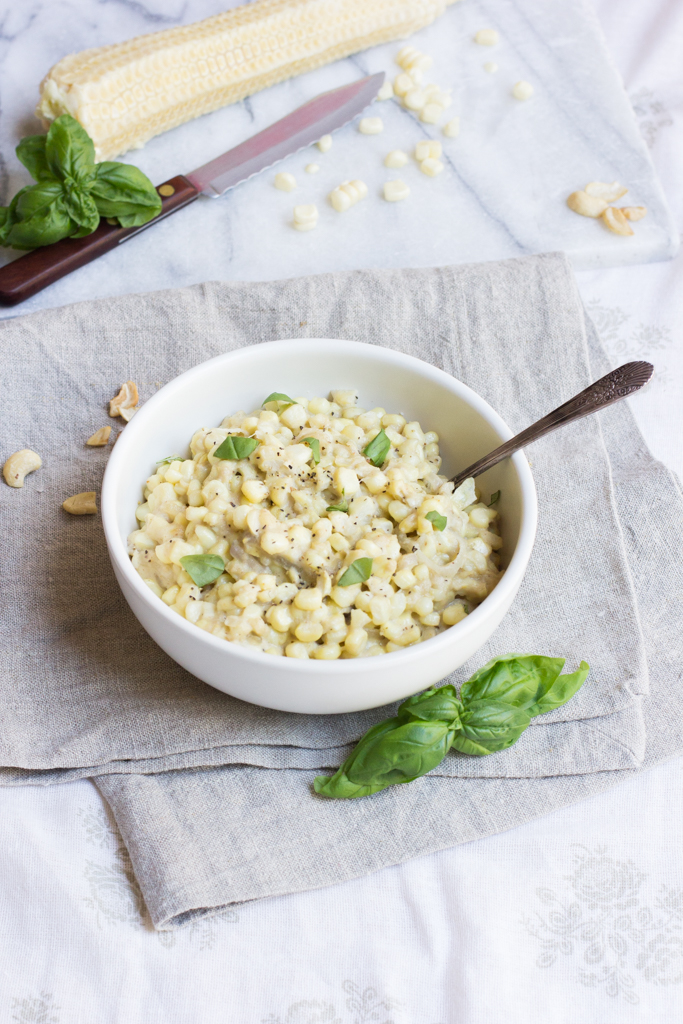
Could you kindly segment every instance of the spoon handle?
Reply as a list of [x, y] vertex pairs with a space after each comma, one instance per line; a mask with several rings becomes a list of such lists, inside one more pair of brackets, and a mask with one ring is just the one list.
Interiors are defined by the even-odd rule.
[[612, 371], [566, 402], [452, 478], [452, 482], [456, 488], [467, 478], [477, 476], [519, 450], [561, 426], [605, 408], [637, 391], [650, 380], [654, 367], [649, 362], [636, 361], [627, 363]]

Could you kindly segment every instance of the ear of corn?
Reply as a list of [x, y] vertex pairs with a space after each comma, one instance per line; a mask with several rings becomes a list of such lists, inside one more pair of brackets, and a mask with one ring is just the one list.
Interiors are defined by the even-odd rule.
[[67, 112], [78, 120], [94, 141], [97, 160], [110, 159], [130, 149], [140, 148], [152, 137], [203, 114], [239, 100], [276, 83], [374, 45], [408, 36], [436, 19], [453, 0], [257, 0], [195, 24], [138, 37], [128, 41], [67, 56], [57, 63], [43, 79], [37, 113], [46, 123]]

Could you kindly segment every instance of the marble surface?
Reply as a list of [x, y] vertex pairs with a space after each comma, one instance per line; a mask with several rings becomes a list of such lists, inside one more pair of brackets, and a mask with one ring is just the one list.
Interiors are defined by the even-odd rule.
[[[5, 317], [100, 296], [186, 285], [211, 279], [260, 280], [363, 267], [424, 266], [495, 259], [548, 250], [567, 250], [579, 270], [669, 259], [676, 251], [677, 237], [654, 169], [592, 10], [584, 1], [562, 5], [539, 0], [462, 0], [410, 41], [435, 58], [427, 78], [453, 90], [453, 105], [446, 115], [461, 117], [461, 137], [449, 141], [393, 101], [375, 103], [368, 113], [381, 115], [386, 128], [381, 136], [362, 136], [354, 123], [337, 132], [330, 152], [304, 151], [278, 165], [298, 177], [297, 191], [283, 194], [272, 186], [274, 171], [267, 171], [216, 200], [204, 198], [17, 307], [0, 310]], [[223, 0], [16, 0], [2, 0], [0, 41], [2, 106], [0, 183], [3, 203], [29, 179], [13, 153], [19, 138], [40, 129], [32, 114], [41, 77], [65, 53], [196, 20], [234, 5]], [[395, 76], [396, 42], [304, 75], [164, 134], [122, 159], [139, 165], [156, 183], [191, 169], [255, 133], [317, 93], [381, 69]], [[628, 183], [628, 201], [647, 205], [649, 214], [629, 240], [610, 234], [600, 222], [576, 216], [565, 207], [566, 195], [593, 179]], [[417, 141], [430, 137], [443, 140], [446, 169], [436, 180], [423, 175], [414, 161], [399, 172], [383, 167], [383, 156], [393, 147], [412, 151]], [[345, 214], [334, 213], [326, 199], [331, 187], [356, 176], [367, 181], [369, 196]], [[294, 203], [316, 202], [321, 213], [317, 230], [301, 234], [290, 227]], [[412, 189], [408, 200], [393, 204], [381, 199], [382, 183], [400, 176]], [[497, 27], [501, 40], [495, 48], [477, 46], [471, 37], [481, 27]], [[526, 103], [511, 98], [511, 87], [519, 78], [532, 82], [536, 94]], [[312, 159], [321, 166], [318, 175], [305, 174], [304, 167]], [[499, 72], [490, 75], [482, 66], [493, 59]], [[2, 263], [16, 257], [10, 250], [1, 251]]]

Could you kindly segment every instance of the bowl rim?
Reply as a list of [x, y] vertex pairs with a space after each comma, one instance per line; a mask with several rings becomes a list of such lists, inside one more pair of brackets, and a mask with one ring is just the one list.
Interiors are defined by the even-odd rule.
[[[446, 372], [416, 357], [382, 346], [342, 339], [318, 338], [294, 338], [259, 342], [204, 360], [175, 377], [156, 392], [140, 409], [119, 436], [106, 466], [101, 491], [101, 513], [104, 532], [111, 560], [139, 599], [171, 626], [196, 643], [203, 643], [218, 653], [291, 674], [318, 675], [322, 672], [331, 675], [348, 673], [348, 659], [327, 660], [278, 657], [214, 636], [175, 613], [150, 590], [134, 568], [117, 524], [116, 489], [130, 449], [134, 447], [138, 431], [155, 416], [157, 406], [182, 390], [192, 378], [201, 376], [215, 366], [250, 358], [265, 346], [282, 349], [303, 349], [322, 344], [355, 353], [366, 354], [412, 371], [445, 386], [477, 411], [506, 441], [514, 434], [499, 414], [480, 396], [465, 384]], [[491, 594], [460, 622], [433, 637], [402, 650], [383, 655], [383, 667], [400, 662], [404, 667], [428, 653], [449, 645], [473, 631], [516, 591], [525, 572], [535, 540], [538, 506], [536, 489], [530, 467], [522, 450], [510, 457], [519, 477], [521, 496], [520, 533], [510, 561], [501, 579]]]

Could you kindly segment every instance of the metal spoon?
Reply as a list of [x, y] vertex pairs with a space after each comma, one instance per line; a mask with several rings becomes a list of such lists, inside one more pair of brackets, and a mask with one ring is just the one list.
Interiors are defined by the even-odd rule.
[[628, 362], [612, 371], [566, 402], [452, 478], [452, 482], [456, 488], [467, 478], [477, 476], [516, 452], [561, 426], [605, 408], [636, 392], [649, 381], [654, 370], [653, 364], [643, 361]]

